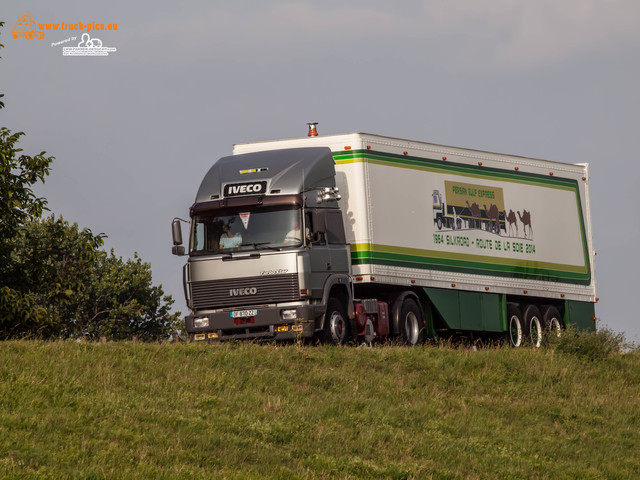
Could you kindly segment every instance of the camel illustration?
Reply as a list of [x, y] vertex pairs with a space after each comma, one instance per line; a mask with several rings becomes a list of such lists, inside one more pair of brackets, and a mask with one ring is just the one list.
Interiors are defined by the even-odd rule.
[[517, 213], [520, 220], [523, 224], [523, 228], [525, 237], [526, 239], [527, 237], [526, 227], [529, 226], [529, 238], [532, 238], [532, 234], [531, 217], [530, 212], [527, 211], [523, 209], [523, 211], [522, 216], [518, 210]]
[[516, 237], [518, 236], [518, 232], [517, 219], [516, 214], [510, 209], [508, 216], [505, 209], [504, 213], [506, 221], [508, 221], [509, 225], [509, 234], [510, 236], [513, 228], [513, 225], [515, 225], [516, 233]]
[[488, 231], [493, 231], [498, 234], [500, 234], [499, 211], [497, 205], [491, 204], [488, 210], [486, 204], [482, 206], [484, 206], [484, 210], [489, 220], [488, 227]]
[[473, 218], [471, 223], [471, 227], [474, 228], [478, 228], [481, 224], [481, 213], [480, 208], [478, 204], [474, 202], [472, 205], [469, 205], [468, 199], [466, 202], [467, 206], [470, 210]]

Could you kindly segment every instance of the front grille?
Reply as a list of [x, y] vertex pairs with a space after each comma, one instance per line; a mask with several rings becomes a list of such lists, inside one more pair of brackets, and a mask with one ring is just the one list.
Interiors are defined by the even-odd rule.
[[[268, 276], [239, 278], [195, 282], [191, 282], [191, 287], [193, 308], [197, 310], [212, 308], [231, 307], [245, 305], [250, 305], [294, 301], [299, 299], [298, 274]], [[248, 290], [256, 288], [256, 294], [231, 296], [230, 290]]]

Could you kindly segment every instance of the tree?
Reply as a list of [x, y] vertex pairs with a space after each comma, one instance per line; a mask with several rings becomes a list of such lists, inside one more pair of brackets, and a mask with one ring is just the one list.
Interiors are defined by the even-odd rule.
[[94, 265], [99, 261], [100, 253], [98, 249], [103, 243], [103, 235], [94, 236], [89, 229], [80, 231], [76, 224], [70, 225], [61, 218], [56, 220], [53, 216], [43, 221], [33, 221], [23, 225], [19, 231], [7, 244], [11, 253], [5, 268], [6, 277], [15, 293], [27, 300], [23, 309], [7, 308], [0, 324], [4, 336], [33, 335], [46, 338], [63, 336], [65, 322], [69, 320], [69, 311], [78, 300], [85, 287], [85, 279], [91, 275]]
[[8, 128], [0, 127], [0, 199], [0, 240], [5, 240], [14, 236], [17, 230], [26, 222], [40, 217], [47, 204], [46, 199], [37, 197], [31, 187], [38, 182], [43, 182], [50, 171], [50, 165], [55, 157], [46, 157], [44, 151], [35, 156], [19, 154], [23, 150], [16, 146], [23, 132], [12, 133]]
[[135, 336], [141, 340], [157, 340], [167, 338], [172, 330], [179, 328], [181, 314], [170, 314], [173, 298], [164, 295], [162, 287], [152, 285], [151, 267], [137, 256], [126, 261], [114, 255], [113, 250], [108, 254], [99, 248], [103, 245], [104, 234], [95, 235], [88, 229], [80, 229], [77, 224], [71, 225], [61, 217], [52, 216], [46, 219], [25, 224], [13, 241], [10, 273], [19, 292], [29, 299], [28, 308], [37, 315], [17, 315], [0, 322], [0, 328], [4, 336], [36, 336], [46, 338], [79, 338], [98, 339], [101, 335], [113, 340], [129, 339]]
[[165, 296], [161, 286], [153, 286], [150, 264], [144, 262], [134, 253], [134, 259], [124, 260], [120, 257], [116, 257], [111, 249], [110, 255], [103, 255], [97, 264], [93, 275], [89, 278], [83, 301], [76, 317], [83, 320], [75, 325], [74, 337], [83, 334], [91, 338], [105, 337], [116, 340], [132, 338], [134, 336], [142, 340], [156, 340], [167, 338], [172, 331], [181, 328], [182, 323], [179, 313], [170, 314], [171, 306], [174, 302], [171, 296]]

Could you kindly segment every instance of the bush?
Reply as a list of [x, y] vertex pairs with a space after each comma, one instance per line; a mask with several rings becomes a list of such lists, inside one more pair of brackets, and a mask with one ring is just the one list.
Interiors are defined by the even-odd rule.
[[621, 353], [630, 349], [631, 347], [626, 341], [623, 333], [616, 333], [608, 329], [603, 329], [593, 332], [579, 331], [569, 328], [559, 337], [549, 336], [549, 344], [558, 352], [575, 356], [592, 361], [600, 360]]

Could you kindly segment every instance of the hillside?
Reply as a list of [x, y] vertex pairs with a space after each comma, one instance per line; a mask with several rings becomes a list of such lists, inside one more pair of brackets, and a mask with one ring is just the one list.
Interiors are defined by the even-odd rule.
[[640, 353], [612, 354], [596, 360], [554, 349], [470, 349], [447, 346], [351, 348], [241, 344], [197, 345], [13, 341], [0, 343], [0, 476], [4, 478], [412, 478], [640, 478]]

